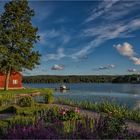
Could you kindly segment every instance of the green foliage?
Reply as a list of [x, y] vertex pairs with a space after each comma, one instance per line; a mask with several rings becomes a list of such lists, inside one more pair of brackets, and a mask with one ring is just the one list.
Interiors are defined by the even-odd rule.
[[14, 113], [14, 115], [17, 111], [19, 109], [15, 106], [10, 106], [8, 107], [7, 107], [0, 111], [0, 113]]
[[3, 102], [2, 97], [0, 97], [0, 107], [1, 107]]
[[0, 90], [0, 98], [4, 96], [6, 98], [10, 98], [15, 97], [15, 93], [16, 95], [25, 94], [31, 94], [36, 92], [40, 92], [41, 94], [45, 94], [49, 92], [53, 92], [53, 90], [48, 88], [27, 88], [23, 89], [17, 89], [5, 91], [4, 90]]
[[137, 77], [140, 75], [124, 75], [120, 76], [106, 75], [99, 75], [101, 76], [93, 75], [88, 75], [90, 76], [84, 75], [68, 76], [58, 76], [54, 75], [56, 76], [50, 75], [52, 76], [48, 75], [40, 75], [36, 76], [27, 76], [23, 77], [23, 82], [26, 83], [140, 83], [140, 81], [137, 81]]
[[118, 136], [118, 134], [124, 133], [126, 130], [125, 122], [123, 118], [118, 117], [110, 115], [103, 115], [105, 116], [101, 116], [99, 123], [100, 123], [100, 128], [96, 128], [99, 129], [99, 132], [98, 132], [101, 139], [111, 139]]
[[54, 98], [52, 94], [46, 94], [45, 93], [44, 98], [45, 103], [49, 104], [52, 103], [53, 103], [54, 99]]
[[0, 120], [0, 136], [4, 135], [6, 133], [9, 126], [8, 122], [7, 122]]
[[140, 114], [139, 110], [131, 110], [127, 108], [124, 106], [117, 105], [117, 104], [106, 101], [102, 102], [103, 103], [99, 103], [83, 102], [84, 101], [79, 102], [72, 100], [64, 98], [57, 98], [55, 102], [62, 104], [71, 105], [71, 106], [75, 106], [85, 109], [94, 111], [99, 112], [103, 112], [109, 114], [111, 114], [116, 117], [123, 118], [130, 120], [133, 120], [137, 122], [140, 122]]
[[5, 94], [1, 94], [0, 97], [0, 106], [5, 106], [10, 105], [15, 103], [15, 95], [11, 94], [12, 93], [9, 93]]
[[31, 96], [27, 96], [25, 97], [24, 97], [20, 99], [19, 100], [17, 104], [21, 107], [30, 107], [34, 105], [34, 101], [32, 97]]
[[38, 41], [39, 37], [37, 34], [38, 29], [32, 26], [31, 19], [34, 15], [34, 11], [28, 6], [28, 1], [26, 0], [20, 0], [22, 1], [17, 0], [13, 0], [5, 4], [4, 8], [4, 12], [0, 15], [0, 71], [4, 72], [7, 76], [6, 81], [6, 86], [9, 80], [9, 76], [12, 71], [21, 71], [24, 69], [33, 69], [37, 64], [38, 66], [39, 62], [40, 55], [38, 51], [34, 51], [33, 48], [35, 47], [34, 44]]
[[94, 126], [95, 122], [94, 118], [81, 117], [80, 119], [76, 120], [72, 119], [74, 120], [71, 120], [63, 121], [63, 128], [61, 128], [64, 133], [68, 134], [72, 132], [74, 132], [78, 130], [78, 126], [82, 126], [81, 130], [82, 129], [89, 129], [89, 131], [93, 131], [94, 130]]
[[4, 121], [8, 122], [9, 126], [11, 127], [17, 125], [25, 125], [34, 124], [36, 120], [37, 119], [33, 116], [17, 116], [19, 115], [15, 116], [9, 119], [8, 119]]
[[104, 76], [106, 75], [102, 76], [104, 75], [100, 76], [94, 75], [84, 76], [80, 75], [82, 76], [56, 76], [44, 75], [46, 76], [42, 75], [38, 75], [40, 76], [27, 76], [23, 77], [23, 82], [26, 83], [95, 83], [95, 82], [97, 83], [112, 82], [112, 80], [117, 76]]
[[64, 121], [72, 120], [76, 120], [80, 119], [80, 115], [78, 111], [77, 110], [69, 109], [71, 110], [62, 109], [59, 114], [59, 120]]
[[51, 102], [52, 104], [54, 100], [54, 96], [51, 90], [49, 91], [45, 94], [44, 95], [43, 94], [45, 103], [50, 104]]

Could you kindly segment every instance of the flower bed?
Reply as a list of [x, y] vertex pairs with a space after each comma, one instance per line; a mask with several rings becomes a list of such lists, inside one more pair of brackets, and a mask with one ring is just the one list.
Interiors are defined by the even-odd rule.
[[[39, 108], [28, 107], [20, 109], [22, 108], [17, 109], [16, 114], [19, 114], [14, 117], [10, 119], [6, 120], [1, 120], [0, 124], [0, 138], [13, 139], [117, 139], [119, 138], [124, 139], [134, 138], [132, 139], [140, 138], [140, 133], [139, 133], [135, 131], [129, 131], [127, 130], [127, 126], [125, 126], [124, 119], [110, 115], [104, 115], [97, 119], [93, 118], [84, 117], [80, 115], [80, 111], [78, 108], [72, 109], [56, 108], [58, 107], [49, 108], [47, 107]], [[25, 114], [25, 109], [27, 109], [26, 112]], [[29, 111], [32, 110], [32, 112]]]

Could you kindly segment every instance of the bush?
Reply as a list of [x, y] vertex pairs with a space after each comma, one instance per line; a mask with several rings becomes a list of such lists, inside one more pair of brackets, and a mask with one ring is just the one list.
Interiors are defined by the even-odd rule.
[[79, 112], [80, 111], [76, 108], [75, 110], [71, 109], [70, 110], [62, 109], [59, 114], [59, 120], [64, 121], [73, 120], [77, 120], [81, 118]]
[[34, 101], [32, 97], [28, 96], [26, 97], [21, 98], [18, 102], [18, 105], [21, 107], [30, 107], [34, 105]]
[[5, 94], [1, 94], [0, 97], [0, 106], [2, 106], [13, 105], [15, 102], [15, 95], [13, 95], [9, 93]]
[[0, 111], [0, 113], [16, 113], [17, 111], [17, 107], [15, 106], [10, 106]]
[[2, 98], [0, 96], [0, 106], [2, 106]]
[[12, 118], [6, 120], [8, 123], [10, 127], [17, 126], [18, 125], [25, 126], [30, 124], [30, 125], [35, 123], [36, 120], [35, 117], [31, 116], [17, 116], [19, 115], [15, 116]]
[[0, 139], [1, 139], [3, 135], [7, 132], [8, 128], [8, 123], [4, 121], [0, 120]]
[[49, 92], [50, 93], [44, 94], [44, 99], [45, 103], [50, 104], [48, 103], [53, 103], [54, 102], [54, 98], [53, 94]]
[[98, 136], [102, 139], [112, 139], [116, 137], [118, 137], [118, 135], [124, 132], [125, 132], [126, 128], [124, 119], [123, 118], [114, 116], [110, 114], [111, 115], [105, 115], [101, 116], [99, 120], [97, 122], [96, 120], [95, 126], [95, 130], [97, 134], [98, 132]]
[[[44, 121], [41, 117], [39, 120], [32, 124], [28, 123], [30, 125], [15, 125], [9, 129], [4, 138], [11, 139], [139, 139], [140, 134], [135, 131], [127, 131], [124, 127], [124, 121], [120, 119], [122, 118], [117, 118], [113, 116], [101, 116], [100, 118], [96, 119], [85, 117], [83, 117], [79, 120], [59, 121], [53, 122], [47, 125], [44, 125]], [[21, 124], [21, 118], [19, 123], [17, 120], [16, 124]], [[24, 120], [29, 120], [25, 118]]]

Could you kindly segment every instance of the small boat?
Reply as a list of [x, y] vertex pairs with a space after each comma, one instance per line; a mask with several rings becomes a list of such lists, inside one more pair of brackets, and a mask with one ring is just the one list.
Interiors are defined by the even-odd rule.
[[70, 90], [70, 88], [67, 88], [66, 85], [63, 84], [62, 86], [61, 84], [59, 88], [55, 88], [55, 90]]
[[60, 90], [66, 90], [67, 89], [66, 85], [60, 85]]

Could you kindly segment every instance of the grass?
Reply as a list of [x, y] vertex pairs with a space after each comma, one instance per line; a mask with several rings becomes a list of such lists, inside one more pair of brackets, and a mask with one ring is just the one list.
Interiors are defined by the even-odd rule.
[[[42, 138], [51, 139], [49, 138], [56, 139], [73, 139], [78, 138], [76, 139], [85, 138], [93, 139], [115, 138], [123, 133], [125, 127], [124, 118], [134, 120], [140, 121], [140, 112], [132, 111], [129, 110], [125, 107], [114, 104], [107, 102], [101, 104], [86, 102], [76, 102], [72, 100], [68, 100], [63, 98], [58, 98], [57, 103], [65, 104], [75, 106], [89, 110], [100, 112], [105, 112], [104, 116], [97, 121], [94, 117], [90, 118], [82, 116], [79, 114], [75, 115], [75, 110], [73, 111], [68, 110], [46, 104], [40, 103], [36, 103], [30, 107], [21, 107], [15, 104], [11, 106], [10, 105], [6, 106], [0, 106], [0, 113], [11, 113], [14, 115], [9, 118], [5, 118], [4, 120], [0, 120], [0, 138], [14, 138], [19, 139], [23, 138], [27, 139], [34, 138], [40, 139]], [[127, 136], [123, 136], [119, 138], [127, 138]], [[43, 123], [39, 127], [39, 122]], [[138, 138], [137, 135], [133, 138]], [[51, 137], [45, 137], [49, 135]], [[129, 132], [126, 133], [129, 134]]]
[[[53, 94], [53, 90], [52, 89], [44, 88], [27, 88], [25, 89], [9, 90], [8, 91], [0, 90], [0, 106], [5, 106], [14, 104], [18, 101], [20, 97], [23, 97], [19, 95], [21, 95], [26, 96], [22, 94], [32, 95], [31, 94], [34, 96], [36, 96], [48, 94]], [[35, 93], [34, 95], [31, 93]], [[17, 96], [18, 95], [20, 96]]]
[[[47, 105], [43, 104], [36, 104], [36, 106], [30, 107], [24, 107], [14, 106], [14, 107], [16, 111], [15, 116], [12, 117], [4, 120], [0, 120], [0, 138], [19, 139], [82, 139], [114, 139], [118, 138], [122, 139], [126, 138], [131, 139], [131, 135], [134, 140], [134, 138], [138, 138], [137, 134], [135, 135], [129, 133], [124, 126], [124, 120], [121, 118], [105, 115], [98, 119], [97, 121], [94, 117], [92, 118], [84, 117], [84, 116], [77, 119], [77, 117], [73, 116], [74, 112], [63, 114], [62, 113], [63, 109], [60, 110], [59, 108], [55, 107], [51, 108]], [[6, 109], [7, 111], [10, 109]], [[68, 112], [71, 110], [67, 110]], [[68, 114], [68, 116], [64, 115]], [[66, 119], [63, 117], [67, 117]]]
[[61, 104], [74, 106], [84, 109], [93, 111], [98, 112], [103, 112], [113, 116], [118, 116], [116, 117], [124, 118], [126, 120], [132, 120], [138, 123], [140, 123], [140, 111], [138, 110], [131, 110], [124, 106], [121, 106], [117, 104], [106, 101], [105, 101], [101, 103], [95, 103], [84, 101], [79, 101], [81, 102], [73, 100], [64, 98], [57, 98], [55, 102]]
[[30, 94], [35, 92], [39, 92], [44, 93], [52, 91], [52, 89], [44, 88], [26, 88], [24, 89], [15, 89], [4, 91], [5, 90], [0, 90], [0, 95], [3, 94], [11, 94], [9, 93], [14, 94]]

